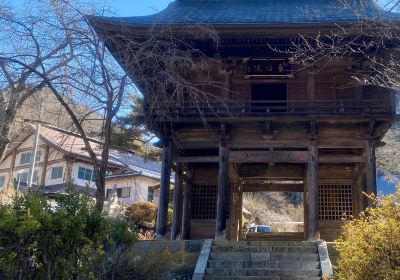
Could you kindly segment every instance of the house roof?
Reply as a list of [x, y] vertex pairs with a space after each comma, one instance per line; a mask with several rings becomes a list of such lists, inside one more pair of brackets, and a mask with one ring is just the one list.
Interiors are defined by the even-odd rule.
[[[144, 157], [131, 153], [127, 153], [123, 151], [113, 150], [109, 156], [112, 157], [117, 161], [127, 167], [129, 170], [121, 173], [117, 173], [109, 175], [105, 178], [110, 179], [119, 178], [133, 176], [143, 176], [158, 180], [161, 178], [161, 163], [147, 159]], [[172, 171], [171, 176], [171, 182], [174, 183], [174, 174]]]
[[126, 17], [99, 17], [93, 19], [98, 21], [121, 23], [133, 25], [176, 24], [194, 23], [197, 24], [288, 24], [311, 23], [327, 23], [350, 22], [358, 21], [363, 18], [383, 19], [398, 18], [396, 14], [387, 12], [380, 8], [374, 0], [348, 0], [349, 5], [345, 7], [342, 0], [283, 0], [279, 1], [275, 0], [175, 0], [165, 9], [155, 14], [146, 16]]
[[[159, 162], [148, 160], [143, 157], [126, 150], [115, 149], [111, 148], [109, 155], [109, 164], [122, 167], [129, 170], [128, 173], [133, 173], [129, 171], [132, 171], [144, 176], [147, 176], [152, 178], [159, 179], [161, 175], [161, 165]], [[89, 154], [85, 148], [85, 145], [81, 137], [77, 134], [54, 127], [45, 126], [40, 129], [41, 136], [57, 146], [58, 148], [71, 154], [89, 158]], [[90, 140], [90, 144], [92, 148], [100, 158], [102, 142], [92, 138]]]
[[[145, 158], [130, 151], [111, 148], [109, 155], [109, 164], [117, 168], [121, 168], [122, 173], [126, 173], [145, 176], [156, 179], [160, 179], [161, 173], [161, 165], [159, 162], [148, 160]], [[84, 158], [90, 161], [90, 157], [85, 147], [84, 142], [79, 134], [52, 126], [48, 125], [43, 125], [40, 129], [40, 136], [42, 141], [67, 155], [77, 157]], [[30, 124], [23, 130], [16, 142], [21, 143], [29, 135], [36, 132], [36, 127]], [[90, 145], [100, 160], [101, 152], [102, 142], [93, 138], [89, 138]], [[7, 154], [11, 153], [9, 150]]]

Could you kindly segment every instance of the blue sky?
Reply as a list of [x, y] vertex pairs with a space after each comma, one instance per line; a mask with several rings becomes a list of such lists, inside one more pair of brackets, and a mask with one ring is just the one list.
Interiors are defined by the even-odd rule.
[[109, 0], [110, 5], [115, 11], [119, 16], [134, 16], [147, 15], [155, 13], [162, 10], [172, 1], [170, 0], [113, 0]]
[[[169, 3], [174, 0], [107, 0], [104, 2], [107, 2], [118, 16], [136, 16], [147, 15], [155, 13], [164, 9]], [[6, 3], [9, 3], [18, 6], [24, 5], [22, 4], [30, 1], [28, 0], [5, 0]], [[389, 0], [378, 0], [379, 4], [383, 4]]]
[[[147, 15], [155, 13], [164, 9], [169, 3], [174, 0], [109, 0], [111, 6], [119, 16], [136, 16]], [[378, 0], [378, 3], [382, 4], [387, 3], [388, 0]]]

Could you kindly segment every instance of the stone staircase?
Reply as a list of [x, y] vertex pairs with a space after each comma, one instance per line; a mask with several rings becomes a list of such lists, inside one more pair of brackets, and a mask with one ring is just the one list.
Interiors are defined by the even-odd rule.
[[204, 280], [222, 280], [226, 279], [239, 280], [282, 280], [297, 279], [320, 280], [322, 276], [321, 268], [318, 251], [317, 242], [283, 241], [247, 241], [235, 242], [213, 241], [209, 254], [207, 265], [205, 269]]

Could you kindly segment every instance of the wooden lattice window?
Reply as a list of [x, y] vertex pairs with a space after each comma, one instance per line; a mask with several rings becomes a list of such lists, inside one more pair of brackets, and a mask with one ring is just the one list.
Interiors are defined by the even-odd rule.
[[345, 216], [353, 215], [352, 196], [352, 189], [351, 184], [320, 184], [319, 187], [319, 219], [321, 220], [330, 221], [334, 220], [339, 221]]
[[[194, 185], [193, 190], [191, 204], [191, 219], [216, 219], [217, 195], [217, 185], [207, 184], [202, 185]], [[227, 199], [227, 217], [229, 214], [229, 199]], [[228, 198], [230, 195], [228, 192]]]

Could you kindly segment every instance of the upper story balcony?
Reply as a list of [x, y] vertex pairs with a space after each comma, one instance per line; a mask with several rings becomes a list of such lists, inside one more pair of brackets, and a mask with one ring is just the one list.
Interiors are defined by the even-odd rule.
[[161, 106], [152, 115], [159, 118], [167, 117], [173, 120], [189, 117], [192, 118], [233, 117], [253, 117], [298, 115], [296, 116], [317, 115], [347, 115], [351, 116], [362, 115], [371, 115], [391, 116], [395, 115], [395, 104], [386, 100], [311, 100], [256, 100], [258, 101], [237, 102], [233, 101], [223, 102], [189, 102], [172, 104], [165, 106]]

